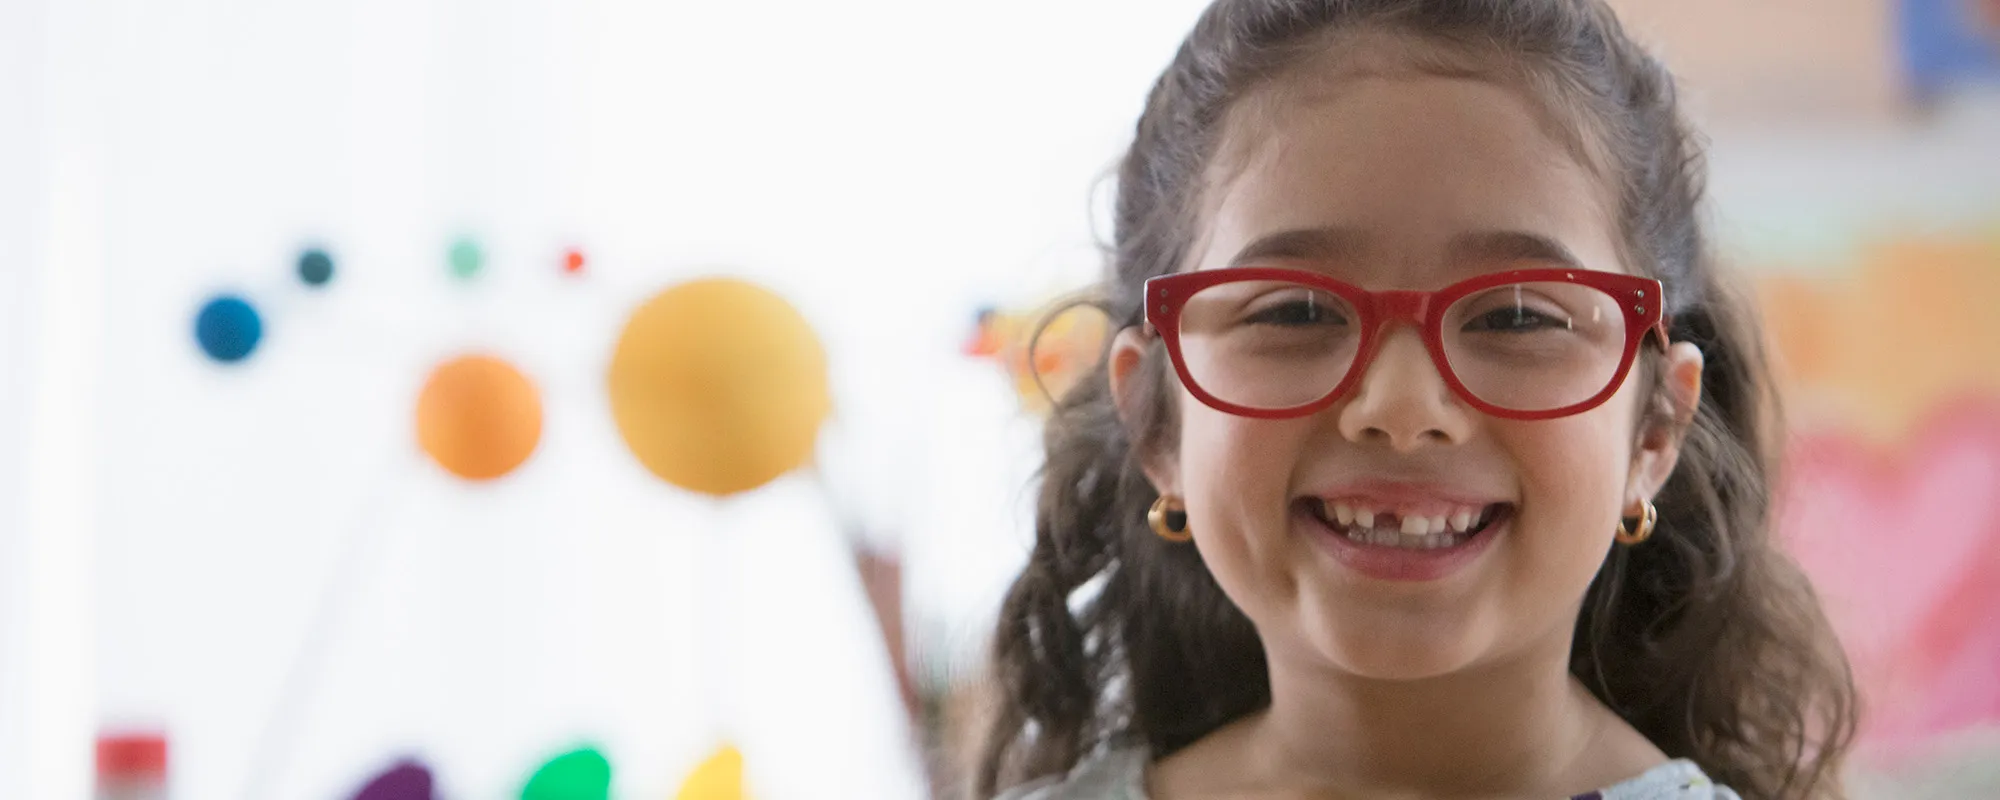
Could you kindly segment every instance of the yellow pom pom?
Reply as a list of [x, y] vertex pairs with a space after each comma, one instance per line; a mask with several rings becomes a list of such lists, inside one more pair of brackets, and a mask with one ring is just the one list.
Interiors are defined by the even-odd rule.
[[691, 773], [675, 796], [675, 800], [747, 800], [743, 779], [743, 761], [741, 753], [733, 746], [723, 745]]
[[626, 324], [613, 354], [608, 379], [613, 414], [624, 442], [647, 470], [671, 484], [710, 495], [725, 496], [756, 488], [809, 461], [819, 429], [831, 408], [824, 351], [805, 319], [786, 301], [761, 287], [738, 280], [717, 278], [691, 282], [667, 289], [638, 308]]

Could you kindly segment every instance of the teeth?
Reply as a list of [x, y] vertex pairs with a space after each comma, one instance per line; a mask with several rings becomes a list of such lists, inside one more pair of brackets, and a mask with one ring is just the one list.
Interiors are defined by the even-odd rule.
[[[1361, 541], [1368, 541], [1367, 534], [1381, 534], [1391, 540], [1406, 537], [1412, 540], [1449, 534], [1462, 535], [1489, 523], [1496, 507], [1462, 507], [1432, 516], [1369, 508], [1331, 500], [1321, 500], [1321, 512], [1325, 518], [1350, 531], [1362, 533]], [[1402, 546], [1449, 546], [1449, 542], [1432, 545], [1423, 545], [1405, 541]], [[1376, 531], [1378, 523], [1383, 527]]]
[[[1413, 515], [1403, 519], [1400, 526], [1401, 533], [1405, 535], [1420, 536], [1442, 533], [1448, 531], [1449, 515], [1441, 515], [1428, 517]], [[1464, 528], [1460, 528], [1458, 532], [1464, 532]]]
[[1437, 533], [1418, 536], [1398, 533], [1394, 531], [1356, 528], [1346, 534], [1349, 539], [1363, 544], [1421, 550], [1448, 548], [1464, 542], [1467, 537], [1462, 534], [1448, 533]]

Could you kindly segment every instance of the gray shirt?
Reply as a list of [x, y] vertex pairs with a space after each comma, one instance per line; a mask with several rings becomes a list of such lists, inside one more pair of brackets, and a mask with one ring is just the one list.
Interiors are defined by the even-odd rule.
[[[1149, 759], [1145, 750], [1138, 748], [1117, 750], [1086, 760], [1065, 776], [1053, 776], [1015, 787], [1001, 794], [997, 800], [1144, 800], [1144, 772]], [[1738, 794], [1727, 787], [1715, 784], [1691, 761], [1680, 759], [1667, 762], [1631, 779], [1612, 786], [1575, 796], [1569, 800], [1741, 800]]]

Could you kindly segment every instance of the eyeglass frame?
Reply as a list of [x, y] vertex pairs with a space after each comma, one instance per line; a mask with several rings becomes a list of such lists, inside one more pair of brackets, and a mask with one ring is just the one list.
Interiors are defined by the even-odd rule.
[[[1347, 394], [1366, 373], [1378, 352], [1385, 329], [1398, 321], [1416, 326], [1435, 369], [1454, 394], [1474, 408], [1490, 416], [1518, 420], [1545, 420], [1582, 413], [1605, 403], [1624, 382], [1643, 342], [1652, 341], [1663, 351], [1667, 350], [1669, 321], [1662, 308], [1663, 286], [1657, 279], [1604, 271], [1562, 268], [1511, 270], [1479, 275], [1433, 291], [1393, 290], [1371, 291], [1338, 280], [1320, 271], [1285, 267], [1247, 266], [1176, 273], [1146, 280], [1142, 333], [1163, 341], [1175, 371], [1189, 392], [1209, 407], [1233, 415], [1262, 419], [1284, 419], [1309, 415], [1325, 409]], [[1625, 318], [1626, 339], [1620, 363], [1605, 387], [1592, 397], [1567, 406], [1541, 411], [1514, 411], [1481, 400], [1461, 383], [1444, 352], [1443, 331], [1444, 311], [1474, 292], [1523, 282], [1553, 282], [1587, 286], [1604, 292], [1616, 300]], [[1326, 290], [1351, 304], [1360, 318], [1362, 335], [1353, 364], [1338, 384], [1317, 400], [1282, 409], [1262, 409], [1230, 403], [1208, 392], [1192, 377], [1181, 352], [1179, 321], [1186, 301], [1199, 292], [1218, 285], [1250, 281], [1281, 281]]]

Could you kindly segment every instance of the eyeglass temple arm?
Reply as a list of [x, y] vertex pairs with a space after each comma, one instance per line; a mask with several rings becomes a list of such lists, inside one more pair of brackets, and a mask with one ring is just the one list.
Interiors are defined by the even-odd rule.
[[1664, 353], [1673, 342], [1670, 336], [1671, 318], [1663, 315], [1659, 321], [1649, 329], [1648, 340], [1653, 341]]

